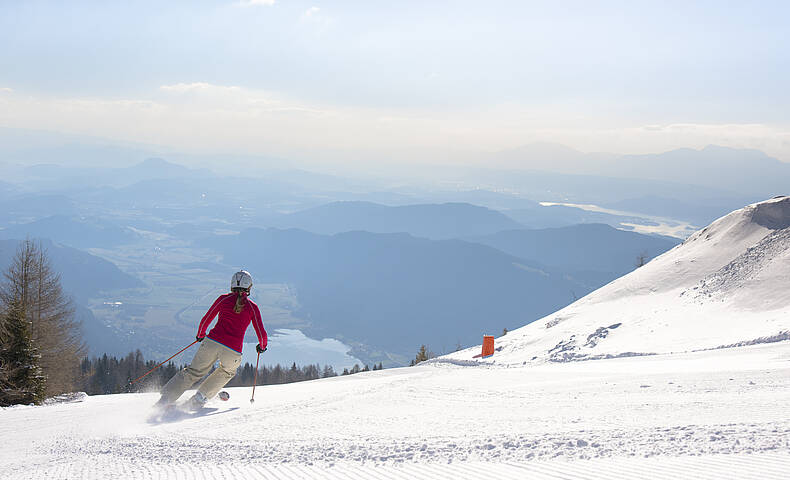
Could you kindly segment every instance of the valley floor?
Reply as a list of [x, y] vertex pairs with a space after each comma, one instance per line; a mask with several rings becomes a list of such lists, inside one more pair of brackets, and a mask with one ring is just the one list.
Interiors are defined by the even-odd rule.
[[772, 344], [694, 353], [553, 364], [521, 368], [469, 367], [441, 364], [387, 370], [288, 385], [257, 387], [255, 405], [249, 404], [250, 388], [229, 389], [231, 401], [213, 403], [203, 413], [167, 422], [149, 421], [148, 414], [157, 394], [97, 396], [78, 403], [0, 409], [0, 477], [6, 479], [111, 478], [482, 478], [785, 478], [790, 467], [790, 341]]

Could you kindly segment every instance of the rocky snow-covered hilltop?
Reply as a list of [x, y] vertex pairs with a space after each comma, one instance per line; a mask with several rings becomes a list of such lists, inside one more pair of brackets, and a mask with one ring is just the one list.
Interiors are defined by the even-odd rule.
[[[686, 241], [640, 268], [616, 280], [563, 309], [497, 339], [497, 352], [491, 357], [475, 362], [512, 365], [694, 351], [790, 339], [790, 197], [781, 196], [734, 211], [692, 235]], [[452, 362], [470, 360], [480, 349], [476, 347], [441, 357]]]

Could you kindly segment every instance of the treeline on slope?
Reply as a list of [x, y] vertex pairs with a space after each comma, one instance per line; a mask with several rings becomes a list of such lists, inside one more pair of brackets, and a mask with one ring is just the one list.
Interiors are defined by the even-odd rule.
[[[138, 350], [121, 358], [104, 355], [100, 357], [84, 358], [80, 364], [81, 380], [81, 390], [90, 395], [97, 395], [132, 392], [143, 392], [158, 391], [183, 365], [177, 367], [172, 361], [155, 370], [138, 382], [130, 386], [130, 382], [147, 373], [158, 364], [152, 360], [145, 361], [142, 352]], [[256, 384], [260, 385], [285, 384], [338, 376], [331, 365], [326, 365], [322, 368], [319, 364], [302, 366], [293, 363], [290, 367], [279, 365], [259, 367]], [[251, 386], [255, 378], [255, 366], [246, 362], [237, 372], [235, 376], [227, 386]], [[381, 364], [374, 365], [372, 369], [366, 365], [361, 368], [358, 364], [350, 369], [345, 368], [340, 375], [348, 375], [371, 370], [379, 370], [383, 368]]]
[[0, 407], [15, 404], [38, 404], [45, 398], [76, 390], [80, 382], [79, 360], [85, 353], [80, 324], [75, 318], [73, 305], [62, 289], [59, 276], [52, 268], [47, 253], [40, 243], [27, 239], [19, 244], [0, 284]]
[[[295, 362], [289, 367], [280, 365], [266, 366], [258, 369], [257, 385], [263, 385], [284, 384], [338, 376], [331, 365], [326, 365], [322, 368], [318, 364], [299, 367]], [[249, 386], [253, 384], [255, 373], [255, 367], [249, 363], [245, 363], [227, 386]], [[380, 370], [384, 368], [380, 363], [370, 368], [367, 364], [362, 367], [356, 363], [351, 369], [345, 368], [339, 375], [344, 376], [374, 370]]]
[[177, 366], [172, 362], [163, 365], [131, 386], [130, 382], [137, 379], [156, 367], [158, 363], [152, 360], [145, 361], [140, 349], [121, 358], [104, 354], [100, 357], [85, 358], [80, 362], [81, 383], [80, 390], [90, 395], [97, 395], [158, 390], [166, 382], [184, 365]]

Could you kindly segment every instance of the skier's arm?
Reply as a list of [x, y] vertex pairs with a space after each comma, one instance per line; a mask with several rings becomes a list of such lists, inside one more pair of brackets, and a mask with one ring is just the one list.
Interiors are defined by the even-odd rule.
[[215, 301], [204, 316], [201, 321], [199, 325], [197, 336], [199, 338], [205, 337], [207, 328], [215, 317], [217, 316], [223, 296], [219, 296]]
[[252, 324], [258, 338], [260, 346], [264, 349], [267, 347], [268, 339], [267, 333], [263, 325], [260, 312], [257, 305], [253, 305], [253, 313]]

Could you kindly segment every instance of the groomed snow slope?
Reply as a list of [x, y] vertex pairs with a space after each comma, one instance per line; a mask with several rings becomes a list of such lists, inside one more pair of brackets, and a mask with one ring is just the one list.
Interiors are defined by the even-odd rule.
[[489, 358], [470, 361], [480, 347], [457, 352], [437, 360], [443, 362], [520, 365], [550, 361], [564, 361], [691, 351], [790, 339], [790, 197], [777, 197], [732, 212], [692, 235], [683, 243], [631, 273], [616, 280], [561, 310], [497, 339], [497, 353]]
[[350, 479], [474, 479], [478, 478], [581, 479], [785, 479], [790, 463], [790, 351], [786, 342], [684, 354], [536, 365], [527, 368], [461, 367], [447, 364], [386, 370], [289, 385], [258, 387], [254, 406], [249, 403], [250, 388], [233, 388], [229, 403], [214, 401], [206, 413], [159, 422], [146, 421], [156, 394], [133, 394], [89, 397], [81, 403], [0, 409], [0, 478], [7, 480], [30, 479], [291, 479], [331, 478]]

